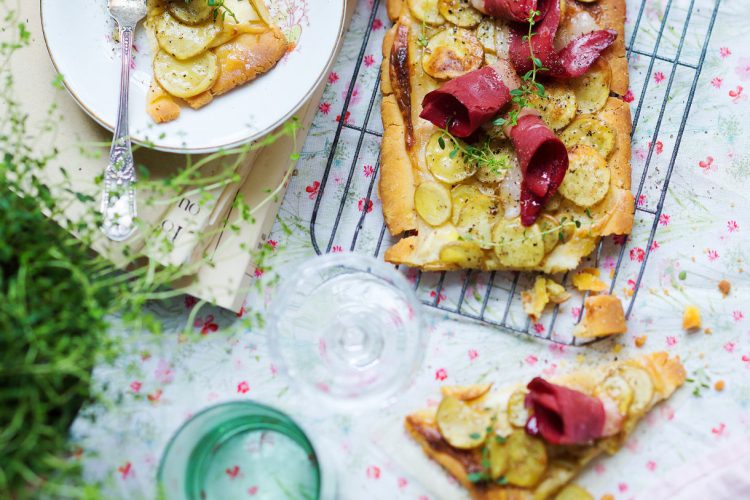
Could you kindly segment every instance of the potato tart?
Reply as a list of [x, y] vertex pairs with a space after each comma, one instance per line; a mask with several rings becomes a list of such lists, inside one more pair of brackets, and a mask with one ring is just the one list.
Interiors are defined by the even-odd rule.
[[379, 188], [385, 221], [391, 234], [404, 236], [385, 253], [385, 260], [428, 270], [474, 269], [495, 270], [531, 270], [554, 273], [573, 269], [594, 250], [601, 236], [629, 234], [633, 225], [634, 197], [630, 190], [631, 121], [629, 104], [621, 97], [629, 90], [624, 44], [625, 0], [387, 0], [388, 14], [395, 23], [384, 39], [381, 83], [383, 134]]
[[583, 369], [549, 380], [538, 377], [527, 383], [495, 390], [488, 384], [463, 387], [443, 387], [443, 399], [437, 407], [417, 412], [406, 417], [405, 426], [411, 437], [419, 443], [426, 455], [447, 470], [476, 499], [591, 499], [584, 489], [568, 483], [592, 460], [603, 453], [612, 454], [617, 452], [638, 423], [656, 404], [669, 398], [686, 380], [685, 370], [679, 359], [664, 352], [657, 352], [637, 358], [609, 363], [594, 369]]
[[287, 51], [288, 43], [280, 29], [274, 25], [263, 0], [224, 0], [222, 7], [210, 6], [208, 0], [149, 0], [146, 26], [153, 49], [153, 76], [147, 99], [147, 111], [156, 123], [163, 123], [178, 119], [180, 112], [180, 103], [185, 103], [195, 110], [209, 104], [214, 98], [248, 82], [272, 69]]

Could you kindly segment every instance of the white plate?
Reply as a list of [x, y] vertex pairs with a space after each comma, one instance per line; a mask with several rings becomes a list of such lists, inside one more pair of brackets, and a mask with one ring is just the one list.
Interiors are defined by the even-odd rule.
[[[272, 16], [295, 46], [269, 73], [218, 98], [206, 107], [196, 111], [184, 106], [178, 120], [156, 126], [146, 112], [146, 95], [151, 79], [151, 48], [143, 28], [139, 26], [136, 35], [135, 69], [131, 72], [130, 127], [132, 141], [161, 150], [182, 153], [203, 153], [236, 146], [261, 137], [280, 125], [302, 106], [325, 76], [344, 26], [345, 0], [265, 0]], [[54, 64], [70, 93], [90, 116], [109, 130], [113, 130], [117, 110], [119, 86], [119, 46], [111, 39], [116, 25], [107, 12], [107, 0], [40, 0], [45, 41]]]

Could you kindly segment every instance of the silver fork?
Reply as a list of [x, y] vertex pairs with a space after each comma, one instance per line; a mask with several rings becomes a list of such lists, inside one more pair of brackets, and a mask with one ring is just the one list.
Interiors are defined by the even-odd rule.
[[109, 163], [105, 171], [101, 210], [103, 217], [102, 231], [110, 240], [123, 241], [130, 237], [135, 230], [135, 219], [137, 214], [135, 184], [136, 179], [128, 121], [130, 67], [135, 27], [147, 14], [146, 0], [109, 0], [108, 6], [110, 14], [118, 24], [120, 37], [121, 53], [121, 73], [119, 107], [113, 141], [110, 152]]

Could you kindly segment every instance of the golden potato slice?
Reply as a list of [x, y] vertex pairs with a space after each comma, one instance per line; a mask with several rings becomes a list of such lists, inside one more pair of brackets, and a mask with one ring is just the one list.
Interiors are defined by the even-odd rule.
[[439, 256], [441, 262], [458, 265], [463, 268], [475, 268], [480, 266], [484, 257], [484, 253], [478, 244], [468, 241], [459, 241], [446, 244], [441, 248]]
[[508, 401], [508, 406], [507, 411], [510, 424], [521, 429], [525, 427], [529, 417], [529, 412], [525, 405], [525, 401], [527, 393], [524, 389], [518, 389], [512, 393]]
[[436, 79], [452, 79], [480, 68], [484, 59], [484, 49], [482, 45], [472, 32], [462, 28], [452, 27], [441, 31], [430, 39], [422, 57], [422, 65], [425, 72]]
[[492, 238], [494, 249], [500, 263], [505, 266], [516, 268], [532, 267], [538, 264], [544, 258], [544, 244], [540, 228], [535, 224], [529, 227], [524, 227], [521, 223], [520, 218], [502, 219], [495, 225], [492, 231]]
[[493, 164], [483, 163], [478, 167], [476, 177], [480, 181], [484, 183], [495, 184], [500, 183], [505, 177], [511, 168], [517, 168], [518, 164], [517, 156], [509, 141], [502, 141], [500, 145], [492, 148], [494, 160]]
[[164, 11], [157, 19], [155, 25], [155, 34], [160, 48], [167, 53], [178, 59], [183, 60], [191, 58], [207, 50], [216, 36], [221, 32], [221, 21], [211, 19], [201, 24], [193, 26], [180, 23], [168, 11]]
[[455, 184], [472, 176], [477, 170], [476, 164], [464, 161], [464, 156], [459, 149], [460, 143], [457, 144], [453, 138], [441, 131], [437, 131], [431, 136], [425, 148], [425, 160], [428, 168], [433, 175], [439, 180], [449, 184]]
[[471, 401], [485, 395], [491, 388], [493, 384], [472, 384], [474, 385], [462, 386], [441, 386], [441, 392], [444, 397], [451, 396], [464, 401]]
[[608, 158], [615, 148], [616, 133], [604, 120], [592, 115], [584, 115], [577, 118], [561, 133], [560, 138], [569, 149], [577, 145], [583, 145], [593, 147], [603, 158]]
[[634, 366], [626, 365], [620, 369], [620, 374], [627, 382], [632, 389], [632, 400], [628, 412], [629, 415], [639, 415], [647, 409], [652, 399], [654, 389], [652, 381], [648, 373], [643, 369]]
[[487, 449], [490, 473], [492, 480], [497, 480], [507, 471], [509, 459], [509, 454], [506, 445], [506, 438], [493, 434], [488, 437], [488, 441], [486, 445]]
[[411, 12], [418, 20], [432, 26], [441, 26], [445, 21], [438, 7], [438, 0], [408, 0], [408, 4]]
[[512, 434], [507, 440], [506, 445], [508, 453], [508, 469], [505, 476], [509, 484], [521, 487], [528, 488], [535, 486], [543, 475], [546, 469], [548, 460], [545, 445], [540, 439], [530, 436], [523, 430], [518, 430]]
[[440, 433], [451, 446], [461, 449], [471, 449], [482, 445], [487, 435], [487, 429], [491, 421], [489, 414], [475, 410], [466, 403], [454, 397], [448, 396], [443, 398], [437, 410], [436, 421]]
[[603, 199], [609, 190], [611, 174], [606, 161], [593, 147], [578, 145], [569, 151], [569, 166], [562, 183], [559, 188], [559, 192], [566, 198], [581, 207], [591, 207]]
[[153, 63], [154, 76], [160, 85], [171, 95], [182, 98], [188, 98], [198, 95], [211, 88], [219, 76], [217, 57], [213, 52], [207, 52], [193, 58], [185, 60], [176, 59], [163, 50], [158, 52]]
[[[573, 484], [566, 485], [562, 490], [561, 489], [558, 493], [554, 498], [554, 500], [594, 500], [594, 498], [588, 491], [577, 485]], [[578, 0], [589, 2], [593, 0]]]
[[470, 0], [438, 0], [438, 6], [440, 14], [448, 21], [457, 26], [464, 28], [472, 28], [478, 25], [482, 19], [481, 13], [472, 7]]
[[529, 97], [528, 101], [530, 106], [540, 111], [541, 117], [548, 126], [554, 130], [562, 129], [572, 121], [576, 114], [576, 95], [566, 84], [558, 83], [552, 83], [545, 86], [545, 94], [543, 97], [535, 94]]
[[481, 21], [476, 29], [476, 37], [483, 46], [485, 51], [494, 54], [496, 53], [495, 34], [495, 22], [490, 18], [484, 17]]
[[458, 185], [451, 191], [451, 198], [455, 204], [451, 219], [463, 238], [469, 241], [473, 241], [483, 248], [492, 248], [492, 228], [495, 223], [500, 203], [495, 197], [484, 193], [476, 186], [464, 185]]
[[168, 5], [168, 10], [171, 15], [182, 23], [190, 25], [195, 25], [200, 24], [208, 20], [212, 17], [214, 7], [209, 6], [207, 0], [169, 0]]
[[436, 182], [424, 182], [417, 187], [414, 197], [416, 213], [425, 221], [432, 226], [438, 226], [447, 221], [451, 214], [451, 197], [450, 192], [447, 187]]
[[600, 58], [594, 66], [583, 76], [571, 80], [571, 84], [577, 100], [577, 106], [579, 113], [586, 114], [597, 112], [605, 106], [610, 94], [611, 70], [609, 65], [605, 59]]
[[559, 221], [553, 216], [549, 214], [542, 214], [539, 218], [537, 223], [541, 229], [544, 245], [545, 254], [551, 252], [560, 242], [564, 240], [564, 234]]
[[482, 195], [483, 194], [479, 188], [475, 185], [469, 184], [460, 184], [455, 186], [451, 189], [452, 211], [451, 220], [452, 224], [457, 225], [459, 222], [462, 210], [471, 200]]
[[617, 374], [613, 374], [608, 377], [597, 387], [595, 392], [597, 396], [606, 396], [617, 404], [618, 410], [621, 415], [626, 415], [633, 400], [634, 391], [625, 378]]

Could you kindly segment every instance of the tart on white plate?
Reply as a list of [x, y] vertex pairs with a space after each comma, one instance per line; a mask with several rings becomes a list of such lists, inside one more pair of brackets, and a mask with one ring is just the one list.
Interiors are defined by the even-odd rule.
[[182, 102], [195, 109], [208, 105], [215, 98], [249, 82], [272, 69], [287, 51], [288, 42], [281, 30], [274, 25], [263, 0], [226, 0], [219, 6], [209, 5], [209, 0], [149, 0], [146, 26], [153, 50], [153, 77], [147, 97], [147, 112], [156, 123], [165, 123], [179, 118]]

